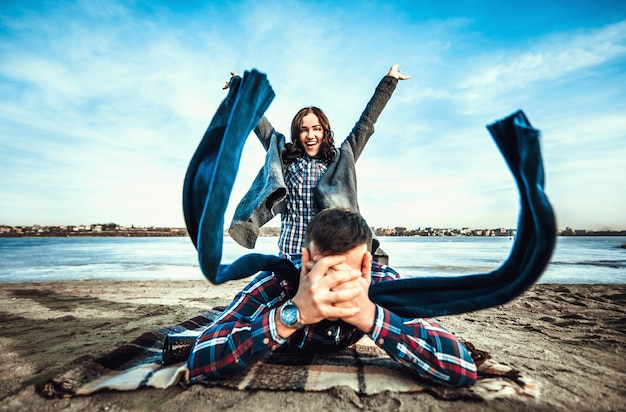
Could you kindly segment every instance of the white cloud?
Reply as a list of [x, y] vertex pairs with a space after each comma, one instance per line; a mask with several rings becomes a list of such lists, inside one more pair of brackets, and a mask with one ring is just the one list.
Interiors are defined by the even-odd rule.
[[517, 49], [484, 53], [477, 56], [468, 76], [457, 85], [459, 92], [458, 98], [467, 110], [484, 110], [485, 105], [490, 107], [499, 102], [501, 97], [514, 93], [529, 94], [534, 98], [538, 98], [536, 84], [551, 81], [568, 81], [575, 73], [579, 78], [581, 70], [591, 70], [595, 67], [613, 60], [626, 57], [626, 20], [596, 29], [580, 30], [549, 36], [534, 43], [523, 45], [531, 50]]

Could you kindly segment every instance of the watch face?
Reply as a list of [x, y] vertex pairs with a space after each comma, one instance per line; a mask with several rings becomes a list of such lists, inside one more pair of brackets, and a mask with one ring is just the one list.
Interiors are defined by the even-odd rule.
[[284, 306], [281, 312], [281, 319], [285, 325], [292, 325], [296, 323], [298, 319], [298, 309], [293, 304], [289, 304]]

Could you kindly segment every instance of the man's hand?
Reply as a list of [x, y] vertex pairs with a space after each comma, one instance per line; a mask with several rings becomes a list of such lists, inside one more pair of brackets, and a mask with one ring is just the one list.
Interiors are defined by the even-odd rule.
[[358, 288], [362, 291], [351, 300], [337, 303], [334, 305], [340, 307], [346, 306], [350, 307], [357, 306], [361, 309], [358, 313], [352, 316], [345, 316], [340, 319], [355, 326], [365, 333], [369, 333], [373, 328], [375, 319], [376, 309], [375, 305], [369, 298], [368, 292], [371, 282], [371, 275], [372, 255], [368, 252], [363, 255], [360, 277], [352, 281], [343, 283], [332, 289], [338, 291], [351, 288]]
[[[361, 273], [357, 270], [353, 270], [346, 265], [344, 256], [326, 256], [313, 261], [308, 250], [304, 248], [302, 256], [302, 267], [299, 288], [292, 301], [300, 310], [301, 323], [306, 324], [317, 323], [324, 319], [334, 319], [355, 316], [360, 310], [359, 306], [355, 304], [350, 305], [348, 302], [356, 303], [355, 298], [362, 293], [362, 288], [353, 282], [361, 277]], [[339, 290], [338, 286], [347, 283], [351, 285], [343, 287]]]

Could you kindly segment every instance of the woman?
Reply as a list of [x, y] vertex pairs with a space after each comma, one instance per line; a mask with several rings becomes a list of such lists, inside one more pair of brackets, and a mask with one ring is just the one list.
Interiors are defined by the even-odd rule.
[[[327, 117], [320, 108], [310, 107], [301, 109], [292, 120], [291, 131], [291, 143], [285, 143], [285, 137], [274, 129], [266, 118], [262, 118], [254, 131], [267, 152], [265, 165], [254, 180], [252, 186], [237, 207], [229, 230], [230, 236], [243, 246], [253, 249], [261, 227], [277, 214], [281, 213], [281, 230], [278, 244], [281, 254], [292, 256], [300, 254], [304, 243], [306, 226], [316, 212], [332, 207], [344, 207], [358, 212], [355, 163], [374, 131], [374, 125], [396, 87], [398, 80], [405, 80], [411, 77], [400, 72], [399, 65], [393, 65], [380, 82], [357, 123], [339, 148], [334, 147], [333, 133]], [[373, 240], [372, 251], [376, 257], [379, 241]]]

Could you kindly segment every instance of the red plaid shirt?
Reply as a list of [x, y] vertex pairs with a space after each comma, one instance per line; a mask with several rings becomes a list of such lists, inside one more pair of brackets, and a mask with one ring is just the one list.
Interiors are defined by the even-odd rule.
[[[281, 338], [277, 333], [275, 321], [276, 310], [286, 301], [295, 295], [296, 291], [292, 285], [278, 273], [262, 272], [238, 294], [222, 314], [197, 340], [188, 361], [192, 381], [224, 377], [247, 369], [270, 354], [274, 350], [281, 347], [291, 350], [334, 351], [356, 342], [363, 336], [363, 332], [351, 325], [341, 321], [325, 321], [302, 328], [287, 339]], [[455, 386], [473, 385], [476, 379], [476, 367], [466, 347], [453, 335], [435, 320], [426, 318], [408, 319], [402, 318], [377, 304], [374, 329], [369, 335], [376, 344], [387, 352], [391, 358], [423, 378]], [[372, 283], [399, 279], [397, 272], [387, 266], [374, 262], [372, 266]]]

